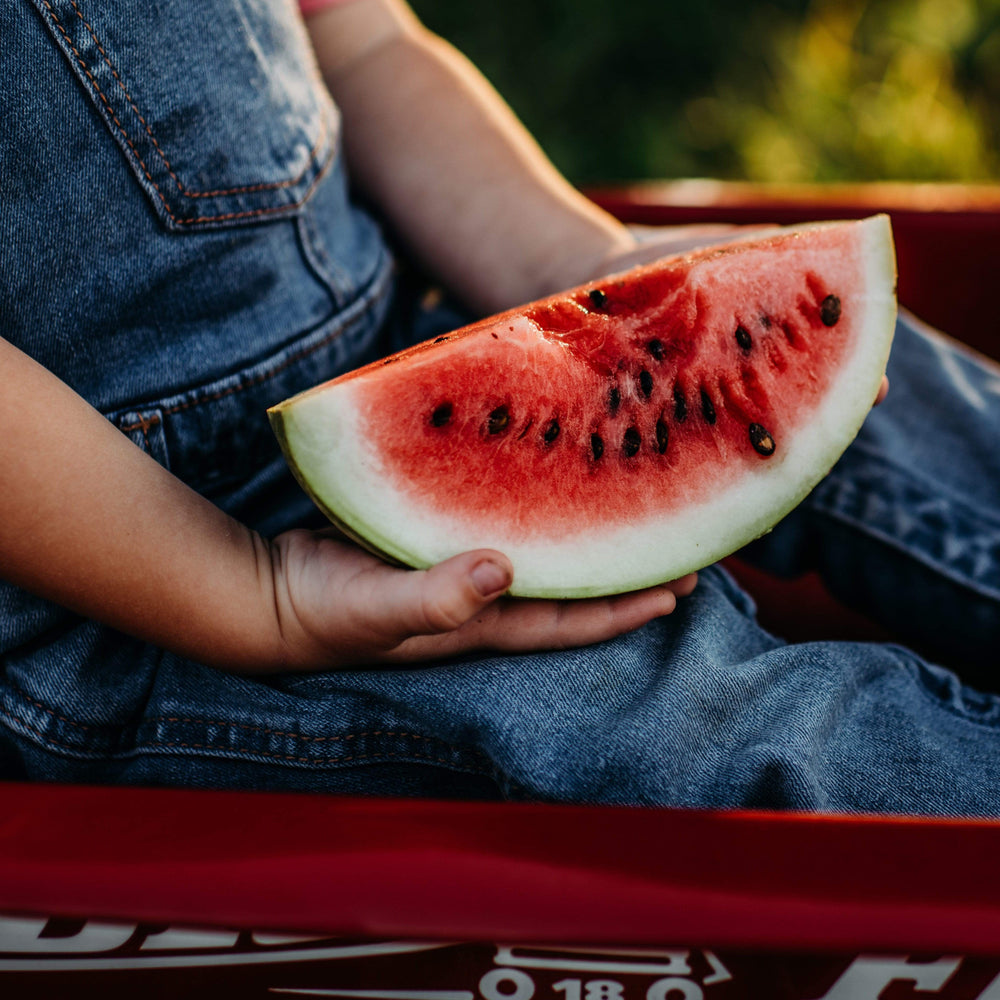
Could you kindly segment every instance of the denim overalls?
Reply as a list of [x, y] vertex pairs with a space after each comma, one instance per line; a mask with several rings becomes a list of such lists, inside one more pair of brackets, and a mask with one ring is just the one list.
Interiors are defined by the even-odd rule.
[[[263, 411], [290, 394], [459, 321], [444, 310], [421, 312], [402, 291], [378, 224], [352, 201], [342, 167], [338, 115], [320, 83], [292, 0], [8, 0], [0, 8], [0, 330], [89, 400], [134, 443], [220, 506], [267, 534], [319, 519], [284, 467]], [[901, 647], [827, 642], [788, 646], [757, 627], [752, 603], [723, 570], [711, 567], [675, 614], [612, 642], [568, 652], [470, 659], [407, 669], [248, 678], [225, 674], [142, 643], [0, 583], [0, 778], [596, 802], [1000, 815], [1000, 703]], [[748, 552], [757, 563], [782, 574], [818, 566], [833, 589], [993, 689], [1000, 642], [1000, 373], [906, 316], [899, 322], [888, 401], [871, 415], [857, 443], [802, 507]]]

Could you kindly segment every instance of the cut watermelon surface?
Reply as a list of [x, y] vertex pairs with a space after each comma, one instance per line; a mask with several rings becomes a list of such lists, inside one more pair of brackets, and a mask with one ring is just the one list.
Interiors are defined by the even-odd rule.
[[465, 550], [488, 547], [506, 552], [516, 570], [511, 593], [524, 596], [581, 597], [628, 591], [679, 577], [729, 554], [768, 530], [806, 496], [852, 441], [873, 404], [888, 357], [895, 321], [895, 266], [889, 218], [778, 230], [623, 272], [489, 318], [362, 368], [285, 401], [268, 412], [291, 469], [310, 496], [336, 525], [371, 550], [409, 566], [426, 567]]

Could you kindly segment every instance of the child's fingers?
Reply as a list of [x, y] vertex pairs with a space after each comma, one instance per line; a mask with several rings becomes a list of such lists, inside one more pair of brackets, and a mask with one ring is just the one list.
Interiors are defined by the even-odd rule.
[[396, 572], [387, 575], [376, 629], [384, 635], [395, 637], [399, 643], [412, 636], [425, 636], [453, 632], [479, 613], [510, 586], [513, 574], [509, 559], [497, 552], [485, 550], [458, 555], [422, 572]]
[[683, 577], [666, 584], [677, 596], [688, 596], [693, 592], [697, 584], [698, 578], [697, 573], [693, 572]]
[[514, 603], [504, 609], [506, 620], [499, 622], [491, 645], [498, 650], [513, 652], [537, 649], [568, 649], [604, 641], [640, 627], [655, 618], [672, 613], [676, 606], [676, 594], [670, 584], [637, 592], [605, 598], [567, 601], [529, 601]]
[[685, 596], [693, 590], [697, 579], [694, 573], [679, 580], [642, 591], [605, 598], [560, 601], [546, 600], [505, 600], [487, 604], [482, 613], [473, 615], [463, 626], [447, 634], [416, 635], [393, 650], [387, 658], [394, 661], [411, 661], [454, 655], [477, 650], [492, 650], [511, 653], [574, 648], [610, 639], [639, 627], [657, 617], [669, 614], [675, 609], [677, 596]]

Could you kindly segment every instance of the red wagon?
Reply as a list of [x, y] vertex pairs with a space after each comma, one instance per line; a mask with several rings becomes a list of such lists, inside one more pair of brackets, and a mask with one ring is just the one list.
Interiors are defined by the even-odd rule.
[[[1000, 822], [333, 798], [317, 796], [8, 784], [0, 817], [0, 998], [320, 996], [396, 1000], [668, 1000], [759, 997], [793, 1000], [898, 1000], [918, 994], [956, 1000], [1000, 1000]], [[1000, 324], [994, 316], [994, 290], [1000, 283], [1000, 188], [902, 185], [775, 189], [696, 181], [598, 191], [597, 198], [627, 222], [786, 222], [890, 212], [896, 233], [902, 303], [980, 350], [1000, 358]], [[875, 626], [835, 605], [814, 579], [785, 586], [735, 564], [734, 569], [753, 590], [767, 625], [787, 637], [878, 637]]]

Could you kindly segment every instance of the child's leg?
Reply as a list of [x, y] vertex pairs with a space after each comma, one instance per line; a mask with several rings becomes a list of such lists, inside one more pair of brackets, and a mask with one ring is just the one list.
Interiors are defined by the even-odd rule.
[[482, 797], [507, 796], [555, 801], [837, 810], [1000, 816], [1000, 699], [976, 694], [899, 647], [841, 643], [782, 645], [757, 627], [748, 601], [721, 570], [713, 568], [675, 614], [612, 642], [570, 652], [481, 659], [398, 671], [370, 671], [250, 680], [164, 657], [133, 726], [111, 733], [36, 709], [19, 738], [28, 778], [360, 793]]
[[[2, 700], [4, 743], [17, 763], [17, 776], [69, 781], [104, 781], [364, 793], [526, 797], [570, 801], [1000, 815], [1000, 700], [963, 689], [951, 675], [896, 647], [838, 643], [786, 646], [757, 627], [750, 603], [721, 570], [709, 569], [675, 614], [610, 643], [562, 653], [486, 658], [398, 671], [365, 671], [255, 680], [227, 675], [130, 642], [98, 626], [63, 615], [47, 629], [45, 647], [28, 644], [10, 654]], [[969, 546], [982, 551], [995, 532], [996, 456], [987, 454], [992, 495], [969, 470], [988, 434], [963, 451], [958, 412], [982, 414], [973, 403], [990, 390], [985, 374], [939, 425], [944, 455], [958, 467], [950, 478], [935, 464], [925, 494], [946, 498], [945, 510], [976, 511], [962, 527]], [[845, 460], [893, 499], [920, 478], [921, 464], [889, 458], [929, 420], [920, 390], [909, 390], [896, 363], [892, 401], [911, 400], [902, 412], [877, 411], [858, 446]], [[900, 358], [926, 376], [935, 343], [910, 329]], [[909, 561], [939, 569], [932, 542], [918, 531]], [[859, 573], [878, 538], [855, 527], [844, 544], [858, 547]], [[978, 586], [987, 625], [1000, 617], [1000, 605], [987, 586]], [[239, 395], [214, 393], [215, 405], [234, 405]], [[840, 467], [832, 479], [845, 492], [851, 485]], [[196, 421], [197, 411], [180, 409], [171, 419]], [[961, 365], [966, 364], [946, 353], [942, 366]], [[944, 604], [944, 614], [961, 615], [961, 607]], [[900, 545], [911, 536], [902, 531], [890, 541]], [[960, 484], [963, 502], [950, 499]], [[969, 571], [962, 583], [981, 580]]]
[[[1000, 815], [1000, 700], [962, 687], [953, 675], [898, 647], [842, 643], [782, 644], [757, 627], [750, 603], [721, 570], [711, 568], [674, 615], [613, 642], [570, 652], [477, 660], [402, 671], [373, 671], [280, 679], [265, 688], [173, 662], [163, 667], [179, 679], [164, 686], [165, 700], [151, 699], [125, 774], [126, 780], [156, 780], [162, 752], [187, 754], [207, 782], [243, 780], [242, 771], [255, 771], [262, 786], [487, 795], [487, 790], [551, 800]], [[839, 590], [872, 599], [887, 620], [920, 619], [920, 635], [940, 635], [986, 660], [995, 647], [1000, 610], [997, 549], [1000, 452], [992, 443], [999, 428], [996, 369], [970, 358], [908, 319], [900, 324], [889, 400], [874, 412], [859, 440], [794, 520], [760, 548], [785, 570], [819, 563]]]
[[894, 632], [937, 658], [959, 666], [979, 684], [992, 684], [996, 650], [1000, 648], [1000, 366], [970, 352], [903, 313], [889, 366], [890, 388], [888, 399], [871, 413], [856, 442], [802, 506], [769, 535], [743, 552], [752, 562], [785, 576], [816, 568], [839, 599], [879, 620]]

